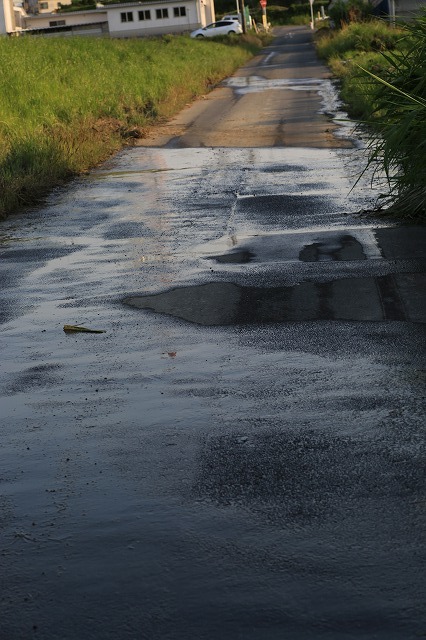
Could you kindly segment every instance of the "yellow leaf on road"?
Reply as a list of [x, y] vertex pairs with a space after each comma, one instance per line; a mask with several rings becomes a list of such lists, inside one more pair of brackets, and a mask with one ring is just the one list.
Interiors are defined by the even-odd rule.
[[104, 333], [107, 331], [87, 328], [81, 326], [75, 325], [64, 325], [63, 330], [66, 332], [81, 332], [100, 333]]

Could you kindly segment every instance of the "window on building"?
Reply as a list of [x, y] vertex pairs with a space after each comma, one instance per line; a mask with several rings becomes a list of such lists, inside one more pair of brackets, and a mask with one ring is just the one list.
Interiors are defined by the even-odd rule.
[[133, 22], [133, 12], [121, 12], [120, 14], [121, 22], [124, 23], [129, 22]]
[[150, 10], [142, 10], [144, 11], [139, 11], [138, 14], [139, 20], [151, 20], [151, 14]]
[[179, 7], [174, 7], [174, 17], [185, 17], [186, 15], [186, 8], [185, 6], [181, 6]]
[[49, 3], [47, 2], [39, 2], [39, 6], [40, 10], [44, 10], [49, 8]]
[[64, 20], [57, 20], [55, 21], [49, 21], [49, 26], [52, 27], [60, 26], [64, 26], [66, 25], [66, 21]]
[[168, 9], [166, 8], [162, 8], [164, 9], [157, 9], [156, 12], [156, 17], [157, 19], [161, 19], [168, 18]]

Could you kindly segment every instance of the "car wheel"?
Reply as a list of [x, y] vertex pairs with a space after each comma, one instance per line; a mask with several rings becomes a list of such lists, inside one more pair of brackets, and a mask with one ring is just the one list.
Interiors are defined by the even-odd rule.
[[198, 38], [203, 38], [205, 37], [201, 34], [199, 34], [195, 37]]
[[237, 33], [233, 30], [229, 30], [228, 33], [228, 35], [235, 34]]

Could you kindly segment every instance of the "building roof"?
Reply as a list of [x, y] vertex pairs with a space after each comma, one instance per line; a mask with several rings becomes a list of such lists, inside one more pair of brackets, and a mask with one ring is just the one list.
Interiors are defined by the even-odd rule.
[[63, 18], [69, 15], [73, 16], [74, 15], [85, 14], [83, 15], [90, 14], [94, 14], [105, 13], [104, 9], [100, 10], [90, 10], [72, 11], [58, 12], [60, 11], [50, 12], [51, 13], [46, 12], [38, 14], [28, 14], [31, 20], [38, 19], [54, 18], [59, 16]]
[[[62, 17], [83, 14], [96, 14], [105, 13], [110, 9], [132, 8], [155, 4], [167, 4], [171, 3], [176, 4], [177, 0], [145, 0], [141, 2], [129, 2], [109, 4], [100, 6], [95, 9], [91, 9], [74, 11], [65, 11], [61, 12], [60, 10], [50, 13], [45, 12], [40, 14], [30, 14], [31, 20], [38, 19], [42, 19], [48, 17], [56, 17], [60, 16]], [[190, 0], [179, 0], [179, 2], [192, 1]]]
[[[87, 23], [81, 23], [69, 25], [61, 25], [53, 27], [29, 27], [24, 30], [28, 32], [33, 31], [50, 31], [50, 32], [54, 31], [63, 30], [61, 31], [70, 30], [79, 27], [83, 27], [98, 26], [107, 24], [106, 20], [102, 21]], [[51, 15], [57, 15], [56, 13]]]
[[[142, 6], [148, 4], [164, 4], [171, 3], [176, 4], [176, 0], [145, 0], [142, 2], [128, 2], [122, 3], [106, 4], [98, 10], [107, 10], [111, 8], [115, 9], [119, 8], [136, 7]], [[181, 1], [186, 1], [184, 0], [178, 0]], [[185, 0], [188, 1], [192, 0]]]

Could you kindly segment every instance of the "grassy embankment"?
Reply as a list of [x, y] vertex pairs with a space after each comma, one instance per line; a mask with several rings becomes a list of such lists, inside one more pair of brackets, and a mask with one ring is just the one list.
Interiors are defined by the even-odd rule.
[[0, 218], [26, 205], [34, 204], [65, 179], [82, 172], [94, 166], [122, 147], [129, 139], [143, 135], [144, 129], [175, 114], [191, 99], [205, 93], [259, 50], [261, 41], [252, 37], [224, 39], [220, 42], [193, 40], [185, 36], [166, 36], [162, 38], [123, 40], [84, 37], [47, 39], [34, 37], [0, 38]]
[[374, 107], [374, 95], [377, 85], [359, 67], [368, 69], [376, 73], [383, 73], [388, 64], [382, 53], [394, 51], [399, 44], [404, 33], [401, 29], [390, 28], [387, 23], [378, 21], [363, 22], [346, 24], [342, 29], [332, 32], [323, 30], [316, 33], [316, 46], [318, 54], [325, 60], [335, 76], [341, 80], [341, 96], [351, 117], [362, 119], [368, 119]]
[[341, 96], [346, 104], [349, 115], [356, 118], [366, 125], [369, 133], [369, 164], [384, 170], [388, 177], [389, 191], [383, 202], [386, 214], [414, 221], [426, 221], [426, 12], [422, 12], [413, 24], [392, 29], [385, 23], [377, 21], [349, 24], [336, 32], [328, 34], [318, 34], [317, 48], [319, 55], [325, 59], [333, 72], [341, 80]]

